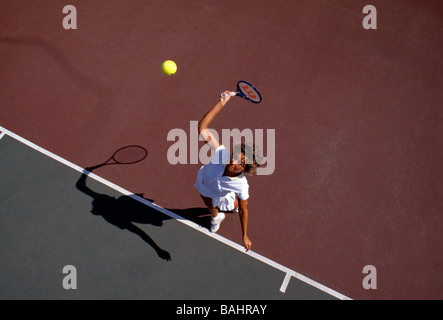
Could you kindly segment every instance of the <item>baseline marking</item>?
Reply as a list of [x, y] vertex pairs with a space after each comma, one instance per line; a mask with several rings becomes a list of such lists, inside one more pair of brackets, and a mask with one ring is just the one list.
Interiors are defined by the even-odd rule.
[[285, 277], [279, 291], [284, 293], [289, 283], [290, 278], [294, 277], [330, 295], [342, 300], [352, 300], [352, 299], [309, 278], [276, 262], [265, 257], [251, 250], [245, 252], [244, 247], [226, 238], [215, 233], [213, 233], [197, 224], [178, 215], [160, 206], [130, 192], [103, 178], [80, 167], [69, 161], [58, 156], [51, 152], [8, 130], [0, 126], [0, 139], [6, 134], [12, 138], [45, 155], [81, 173], [86, 174], [91, 178], [113, 189], [169, 216], [174, 219], [179, 221], [190, 227], [211, 237], [235, 249], [285, 273]]

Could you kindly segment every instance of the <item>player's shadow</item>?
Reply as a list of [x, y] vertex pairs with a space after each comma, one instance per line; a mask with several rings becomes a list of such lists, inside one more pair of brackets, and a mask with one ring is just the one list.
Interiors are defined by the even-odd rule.
[[211, 225], [211, 217], [210, 213], [207, 208], [197, 207], [193, 207], [195, 208], [175, 209], [166, 209], [178, 215], [183, 218], [193, 222], [209, 230]]
[[[145, 224], [161, 227], [164, 221], [172, 218], [150, 207], [135, 199], [132, 195], [128, 196], [124, 195], [117, 198], [109, 195], [98, 193], [87, 186], [86, 182], [88, 177], [94, 169], [103, 165], [98, 166], [85, 169], [76, 184], [77, 189], [91, 197], [93, 199], [91, 213], [103, 217], [105, 221], [123, 230], [127, 230], [138, 236], [144, 241], [152, 247], [160, 258], [168, 261], [171, 260], [171, 255], [160, 247], [154, 240], [134, 223]], [[136, 195], [152, 203], [152, 200], [144, 198], [141, 194]]]
[[[123, 164], [123, 161], [127, 164], [133, 164], [141, 161], [147, 156], [147, 150], [140, 146], [129, 146], [118, 149], [109, 160], [102, 164], [87, 168], [83, 172], [76, 184], [77, 189], [92, 198], [92, 206], [91, 213], [100, 216], [109, 223], [123, 230], [127, 230], [135, 234], [152, 247], [160, 258], [168, 261], [171, 260], [171, 255], [160, 247], [155, 241], [134, 223], [143, 224], [148, 224], [160, 227], [163, 225], [163, 221], [171, 219], [171, 217], [145, 203], [154, 201], [143, 196], [142, 194], [124, 195], [117, 198], [106, 194], [99, 193], [88, 187], [86, 181], [93, 171], [101, 167], [112, 164]], [[183, 218], [194, 222], [205, 228], [209, 229], [211, 219], [209, 211], [205, 208], [198, 208], [174, 209], [167, 209]]]

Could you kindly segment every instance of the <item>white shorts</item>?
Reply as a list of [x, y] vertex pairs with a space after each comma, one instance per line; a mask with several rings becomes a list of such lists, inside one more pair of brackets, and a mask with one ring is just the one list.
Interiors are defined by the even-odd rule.
[[225, 197], [217, 198], [212, 198], [213, 207], [217, 207], [222, 211], [231, 211], [235, 208], [235, 204], [236, 196], [234, 192], [229, 192]]
[[196, 182], [194, 185], [200, 194], [205, 197], [213, 199], [212, 200], [212, 204], [214, 208], [217, 207], [222, 211], [232, 211], [235, 207], [236, 194], [233, 191], [228, 193], [222, 197], [216, 195], [211, 193], [209, 189], [205, 187], [202, 181], [200, 174], [198, 174]]

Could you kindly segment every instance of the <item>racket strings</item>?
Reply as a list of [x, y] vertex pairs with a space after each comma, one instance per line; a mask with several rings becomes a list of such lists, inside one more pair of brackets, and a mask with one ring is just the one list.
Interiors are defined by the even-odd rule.
[[239, 81], [237, 85], [238, 92], [245, 98], [253, 102], [257, 103], [261, 102], [262, 99], [260, 94], [256, 88], [252, 85], [249, 83], [245, 81]]

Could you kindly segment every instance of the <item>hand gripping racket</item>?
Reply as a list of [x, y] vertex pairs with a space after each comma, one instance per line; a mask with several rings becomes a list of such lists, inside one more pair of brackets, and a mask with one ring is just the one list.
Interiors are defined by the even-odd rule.
[[[251, 84], [247, 82], [242, 80], [237, 83], [237, 91], [233, 92], [229, 92], [231, 96], [238, 96], [247, 100], [254, 103], [259, 103], [263, 100], [260, 94], [256, 88]], [[221, 96], [223, 99], [227, 97], [227, 93], [223, 92], [222, 91]]]

